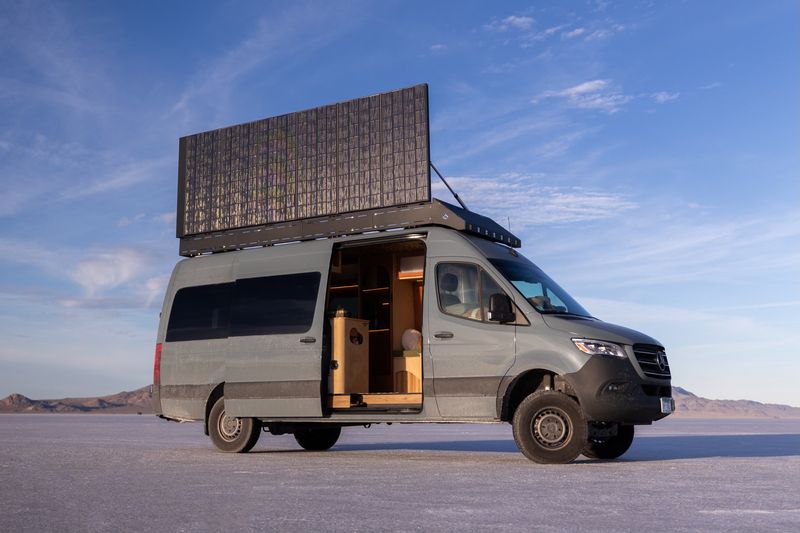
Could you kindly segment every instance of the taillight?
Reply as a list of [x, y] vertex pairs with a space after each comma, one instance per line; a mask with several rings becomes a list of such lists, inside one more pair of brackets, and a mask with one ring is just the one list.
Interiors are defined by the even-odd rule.
[[153, 379], [153, 384], [159, 387], [160, 383], [160, 366], [161, 362], [162, 344], [157, 342], [155, 350], [154, 364]]

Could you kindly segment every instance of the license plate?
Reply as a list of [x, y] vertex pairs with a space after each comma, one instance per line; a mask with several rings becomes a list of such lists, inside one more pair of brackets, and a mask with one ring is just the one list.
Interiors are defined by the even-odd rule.
[[661, 409], [661, 413], [665, 414], [669, 414], [674, 412], [675, 408], [675, 404], [673, 398], [660, 398]]

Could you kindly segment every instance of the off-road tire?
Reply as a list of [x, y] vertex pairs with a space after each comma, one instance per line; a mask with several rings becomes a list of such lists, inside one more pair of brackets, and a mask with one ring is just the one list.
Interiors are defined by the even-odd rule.
[[587, 444], [588, 426], [579, 404], [573, 399], [565, 394], [553, 391], [545, 391], [532, 394], [525, 398], [516, 409], [512, 422], [514, 439], [521, 452], [529, 459], [537, 463], [548, 464], [558, 464], [569, 463], [579, 456]]
[[242, 453], [247, 452], [253, 448], [257, 442], [261, 432], [261, 424], [258, 420], [251, 418], [238, 418], [225, 416], [224, 400], [221, 396], [213, 406], [209, 414], [208, 425], [209, 435], [214, 446], [221, 451], [232, 453]]
[[298, 444], [307, 451], [324, 451], [329, 449], [336, 444], [341, 433], [341, 427], [334, 426], [332, 427], [324, 427], [309, 429], [302, 429], [295, 431], [294, 436]]
[[589, 437], [587, 444], [583, 451], [583, 455], [589, 458], [609, 460], [610, 459], [616, 459], [629, 450], [634, 438], [634, 426], [619, 424], [616, 436], [604, 438], [595, 438]]

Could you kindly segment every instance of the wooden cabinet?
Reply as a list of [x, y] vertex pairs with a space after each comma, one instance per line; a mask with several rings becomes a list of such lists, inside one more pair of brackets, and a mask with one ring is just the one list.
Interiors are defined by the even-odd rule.
[[333, 341], [332, 365], [333, 385], [333, 394], [369, 393], [369, 371], [370, 347], [369, 321], [345, 317], [336, 317], [332, 319]]
[[392, 358], [392, 362], [394, 381], [394, 391], [397, 393], [418, 393], [422, 392], [421, 374], [421, 357], [419, 352], [407, 352], [403, 355], [397, 355]]

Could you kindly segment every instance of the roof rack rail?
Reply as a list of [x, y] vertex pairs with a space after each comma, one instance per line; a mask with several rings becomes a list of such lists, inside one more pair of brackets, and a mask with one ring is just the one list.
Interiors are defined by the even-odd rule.
[[434, 198], [433, 201], [379, 209], [373, 209], [320, 217], [296, 220], [282, 223], [262, 225], [184, 237], [180, 238], [180, 255], [188, 257], [209, 253], [237, 250], [296, 241], [304, 241], [377, 231], [434, 226], [448, 227], [516, 248], [521, 246], [520, 239], [489, 218]]

